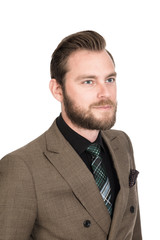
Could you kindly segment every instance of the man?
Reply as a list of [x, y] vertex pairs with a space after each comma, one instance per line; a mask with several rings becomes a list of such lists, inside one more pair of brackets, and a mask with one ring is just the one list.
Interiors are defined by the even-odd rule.
[[105, 48], [106, 44], [102, 36], [92, 31], [84, 31], [69, 36], [62, 40], [52, 55], [50, 89], [53, 95], [61, 104], [61, 114], [54, 122], [48, 131], [32, 142], [20, 149], [4, 157], [0, 162], [0, 239], [7, 240], [27, 240], [31, 239], [38, 240], [84, 240], [88, 239], [97, 240], [142, 240], [141, 233], [136, 180], [138, 173], [135, 168], [131, 143], [127, 135], [123, 132], [109, 129], [115, 124], [117, 103], [116, 96], [116, 75], [113, 57]]

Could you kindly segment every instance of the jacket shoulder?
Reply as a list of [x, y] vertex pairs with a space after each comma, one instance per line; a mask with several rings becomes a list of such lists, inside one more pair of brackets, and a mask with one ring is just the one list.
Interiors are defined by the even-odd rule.
[[124, 131], [111, 129], [111, 130], [102, 131], [102, 136], [106, 137], [107, 138], [111, 141], [115, 140], [113, 139], [118, 139], [119, 141], [119, 142], [124, 149], [125, 147], [127, 151], [128, 150], [133, 156], [133, 149], [131, 141], [129, 137]]
[[111, 139], [113, 139], [117, 137], [127, 139], [127, 142], [130, 138], [129, 137], [124, 131], [120, 130], [111, 129], [111, 130], [102, 131], [102, 133], [106, 136], [107, 136]]
[[[18, 160], [22, 160], [28, 163], [35, 162], [42, 160], [43, 162], [44, 156], [44, 151], [45, 153], [48, 147], [47, 145], [48, 145], [47, 139], [48, 137], [52, 145], [56, 145], [55, 144], [57, 140], [57, 136], [59, 136], [60, 135], [56, 125], [56, 122], [54, 121], [50, 128], [38, 137], [24, 146], [10, 153], [3, 157], [0, 161], [7, 159], [5, 158], [12, 160], [16, 159]], [[59, 141], [61, 142], [61, 136]]]
[[46, 143], [45, 138], [45, 133], [43, 133], [43, 134], [27, 144], [20, 148], [14, 151], [9, 153], [3, 157], [0, 161], [0, 162], [5, 160], [7, 159], [11, 160], [18, 159], [28, 159], [28, 160], [32, 158], [32, 157], [37, 155], [41, 153], [45, 150]]

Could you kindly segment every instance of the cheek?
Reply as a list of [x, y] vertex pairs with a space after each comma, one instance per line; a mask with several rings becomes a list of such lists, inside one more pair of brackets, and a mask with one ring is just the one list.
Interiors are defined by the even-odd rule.
[[94, 98], [91, 93], [87, 92], [83, 90], [77, 89], [77, 91], [75, 91], [71, 94], [74, 94], [70, 96], [75, 99], [75, 102], [80, 102], [78, 103], [82, 105], [84, 103], [88, 104], [93, 102], [94, 100]]
[[117, 91], [116, 87], [114, 88], [113, 88], [111, 92], [111, 96], [112, 100], [116, 100], [117, 96]]
[[89, 93], [85, 94], [87, 93], [83, 93], [79, 99], [79, 101], [82, 106], [82, 107], [86, 107], [87, 108], [91, 105], [97, 102], [98, 101], [96, 97], [97, 96], [92, 96], [92, 94], [87, 94]]
[[82, 94], [79, 88], [74, 86], [74, 84], [68, 84], [66, 87], [66, 92], [68, 96], [74, 100], [76, 100], [76, 98], [79, 98]]

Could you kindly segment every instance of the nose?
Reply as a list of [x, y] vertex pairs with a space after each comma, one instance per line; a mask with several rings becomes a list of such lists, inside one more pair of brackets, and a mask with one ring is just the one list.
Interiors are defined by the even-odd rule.
[[99, 83], [97, 86], [97, 97], [101, 99], [104, 98], [109, 98], [111, 96], [111, 92], [109, 87], [107, 87], [105, 83]]

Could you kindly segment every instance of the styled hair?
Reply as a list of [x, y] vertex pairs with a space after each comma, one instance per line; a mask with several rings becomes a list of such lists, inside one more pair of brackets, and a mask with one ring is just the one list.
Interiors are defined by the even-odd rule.
[[[99, 51], [105, 50], [106, 44], [106, 42], [104, 38], [98, 33], [94, 31], [81, 31], [68, 36], [63, 39], [59, 44], [53, 53], [50, 65], [50, 71], [52, 80], [54, 77], [62, 87], [64, 86], [65, 76], [67, 72], [67, 61], [70, 55], [74, 52], [78, 50], [82, 50]], [[109, 55], [114, 63], [114, 60], [111, 54], [106, 50]]]

